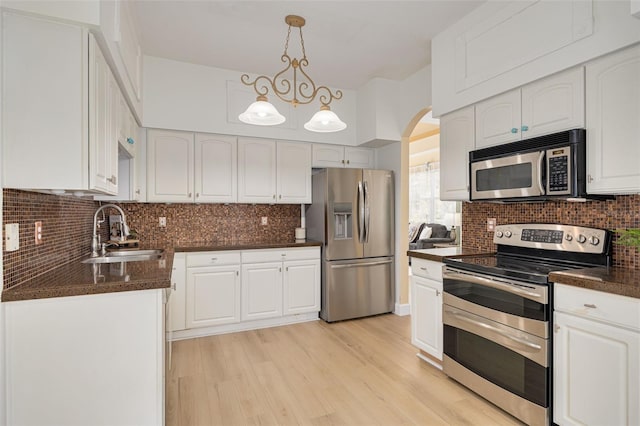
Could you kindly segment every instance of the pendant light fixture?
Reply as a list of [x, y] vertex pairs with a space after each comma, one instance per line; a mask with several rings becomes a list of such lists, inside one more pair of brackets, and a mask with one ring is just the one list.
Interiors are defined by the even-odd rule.
[[[281, 124], [286, 120], [268, 100], [267, 95], [271, 89], [275, 95], [283, 101], [291, 104], [295, 107], [313, 102], [317, 96], [321, 104], [320, 110], [304, 126], [307, 130], [317, 132], [334, 132], [342, 130], [347, 127], [334, 112], [330, 110], [329, 104], [335, 99], [340, 100], [343, 94], [339, 89], [334, 94], [327, 86], [316, 86], [305, 70], [309, 63], [306, 54], [302, 32], [302, 28], [306, 22], [304, 18], [294, 15], [287, 15], [284, 20], [288, 25], [288, 30], [284, 50], [281, 60], [286, 66], [272, 78], [262, 75], [251, 81], [248, 74], [242, 74], [241, 79], [242, 83], [248, 86], [252, 86], [257, 94], [256, 102], [252, 103], [245, 112], [239, 115], [239, 120], [247, 124], [260, 125], [274, 125]], [[288, 55], [288, 49], [292, 26], [299, 29], [302, 58], [299, 60]], [[287, 73], [291, 74], [290, 79], [286, 79]]]

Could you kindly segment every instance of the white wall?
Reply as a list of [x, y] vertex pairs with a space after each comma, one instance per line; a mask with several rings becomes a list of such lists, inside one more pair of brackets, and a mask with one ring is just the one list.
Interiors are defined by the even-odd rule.
[[[630, 14], [630, 0], [596, 0], [592, 2], [581, 0], [526, 2], [516, 0], [511, 2], [487, 2], [435, 37], [432, 43], [433, 85], [433, 112], [436, 117], [579, 64], [640, 41], [640, 20]], [[502, 57], [498, 53], [493, 59], [481, 52], [495, 52], [496, 42], [503, 46], [498, 52], [507, 51]], [[501, 36], [497, 39], [480, 36], [490, 30]], [[461, 84], [461, 77], [471, 73], [470, 79]], [[568, 17], [558, 22], [557, 17], [561, 13]], [[581, 24], [572, 26], [572, 20], [578, 20]], [[520, 13], [513, 13], [517, 8], [524, 8]], [[523, 20], [517, 25], [513, 25], [518, 19]], [[471, 66], [476, 72], [468, 71]]]
[[100, 0], [69, 0], [65, 1], [29, 0], [2, 0], [2, 7], [10, 8], [26, 12], [33, 13], [86, 24], [100, 26]]
[[288, 120], [280, 126], [257, 126], [241, 123], [237, 118], [257, 96], [251, 87], [244, 86], [240, 81], [241, 72], [198, 65], [149, 56], [145, 56], [143, 66], [143, 108], [144, 112], [142, 126], [147, 127], [248, 136], [350, 145], [356, 145], [356, 100], [355, 91], [343, 90], [343, 99], [331, 102], [331, 109], [349, 126], [344, 131], [333, 133], [317, 133], [304, 130], [303, 125], [320, 107], [319, 101], [294, 108], [280, 101], [274, 95], [268, 98]]
[[[408, 248], [400, 246], [397, 236], [401, 233], [407, 233], [406, 228], [400, 215], [401, 207], [399, 202], [401, 190], [401, 178], [402, 174], [401, 165], [401, 142], [396, 142], [377, 149], [377, 159], [378, 157], [377, 167], [381, 169], [393, 170], [394, 174], [395, 208], [395, 255], [397, 260], [400, 252], [406, 252]], [[400, 301], [401, 289], [400, 285], [402, 281], [400, 274], [406, 274], [407, 270], [406, 265], [400, 265], [396, 259], [395, 271], [395, 302], [397, 305]]]

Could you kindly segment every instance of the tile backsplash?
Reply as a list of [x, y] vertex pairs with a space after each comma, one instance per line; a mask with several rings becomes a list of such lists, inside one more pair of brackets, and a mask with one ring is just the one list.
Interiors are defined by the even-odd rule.
[[[487, 218], [497, 218], [497, 224], [522, 223], [556, 223], [583, 226], [613, 230], [620, 228], [640, 228], [640, 195], [628, 195], [626, 196], [616, 196], [614, 200], [580, 202], [552, 201], [541, 203], [521, 203], [505, 204], [481, 202], [463, 203], [462, 212], [462, 243], [464, 248], [483, 250], [495, 250], [495, 246], [492, 241], [492, 233], [487, 230]], [[631, 269], [640, 269], [640, 249], [621, 246], [613, 243], [613, 261], [615, 266]]]
[[[142, 247], [162, 248], [198, 244], [210, 244], [239, 241], [244, 242], [293, 241], [295, 228], [300, 226], [300, 205], [196, 204], [116, 203], [124, 210], [129, 226], [138, 232]], [[13, 252], [3, 252], [4, 288], [9, 288], [64, 263], [88, 255], [90, 251], [94, 212], [102, 204], [90, 199], [46, 194], [8, 189], [3, 189], [3, 224], [19, 223], [20, 250]], [[43, 243], [36, 246], [34, 238], [34, 221], [43, 221]], [[158, 217], [166, 217], [166, 228], [159, 228]], [[261, 217], [267, 217], [268, 225], [261, 225]], [[106, 227], [102, 226], [103, 242], [106, 236]]]

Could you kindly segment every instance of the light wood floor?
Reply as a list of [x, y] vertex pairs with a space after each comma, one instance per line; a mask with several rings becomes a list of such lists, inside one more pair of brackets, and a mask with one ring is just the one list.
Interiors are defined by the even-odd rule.
[[391, 314], [370, 318], [330, 324], [320, 321], [174, 342], [172, 368], [167, 387], [167, 426], [203, 425], [288, 425], [297, 424], [320, 425], [518, 425], [518, 421], [447, 377], [440, 371], [416, 357], [417, 349], [410, 344], [410, 316], [401, 317]]

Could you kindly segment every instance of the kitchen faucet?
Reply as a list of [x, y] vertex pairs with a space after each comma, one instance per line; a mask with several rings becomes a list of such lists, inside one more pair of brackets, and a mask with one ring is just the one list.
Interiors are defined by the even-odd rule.
[[122, 218], [122, 234], [119, 241], [125, 241], [130, 234], [128, 224], [127, 226], [125, 215], [122, 209], [118, 206], [114, 204], [106, 204], [99, 207], [96, 211], [94, 215], [93, 226], [93, 233], [91, 247], [92, 252], [91, 257], [99, 257], [98, 250], [100, 247], [100, 238], [97, 231], [99, 224], [105, 221], [103, 212], [103, 220], [98, 223], [97, 217], [100, 212], [106, 208], [113, 208], [117, 210], [120, 214]]

